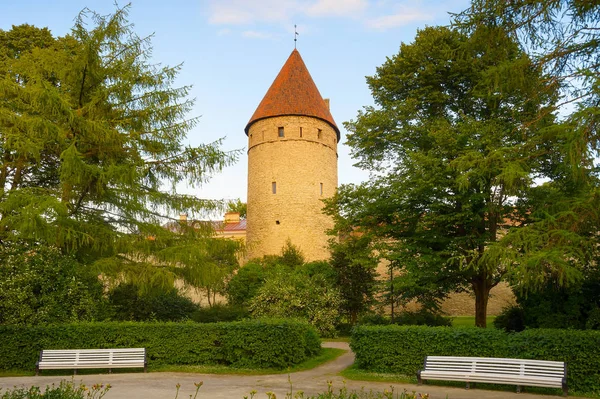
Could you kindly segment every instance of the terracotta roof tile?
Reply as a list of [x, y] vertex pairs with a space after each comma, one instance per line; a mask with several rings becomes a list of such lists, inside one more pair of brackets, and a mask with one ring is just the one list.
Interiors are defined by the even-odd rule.
[[331, 125], [337, 133], [338, 142], [340, 138], [340, 132], [325, 102], [321, 96], [311, 76], [296, 48], [291, 54], [249, 121], [245, 129], [247, 135], [251, 125], [259, 120], [271, 117], [287, 115], [298, 115], [314, 117], [325, 121]]

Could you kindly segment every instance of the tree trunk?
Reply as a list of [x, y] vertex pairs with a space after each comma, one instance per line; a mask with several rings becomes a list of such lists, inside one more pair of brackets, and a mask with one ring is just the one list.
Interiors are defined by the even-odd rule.
[[472, 286], [475, 296], [475, 327], [486, 328], [487, 326], [486, 320], [487, 318], [487, 306], [489, 297], [489, 293], [492, 286], [484, 274], [474, 277], [472, 281]]

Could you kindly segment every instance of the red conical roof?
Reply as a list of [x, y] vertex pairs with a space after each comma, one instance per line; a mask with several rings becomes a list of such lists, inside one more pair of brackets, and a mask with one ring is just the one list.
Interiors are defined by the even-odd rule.
[[340, 138], [340, 132], [331, 114], [327, 105], [320, 94], [298, 51], [294, 49], [249, 121], [245, 129], [247, 135], [251, 125], [259, 120], [275, 116], [296, 115], [314, 117], [323, 120], [331, 125], [337, 133], [338, 142]]

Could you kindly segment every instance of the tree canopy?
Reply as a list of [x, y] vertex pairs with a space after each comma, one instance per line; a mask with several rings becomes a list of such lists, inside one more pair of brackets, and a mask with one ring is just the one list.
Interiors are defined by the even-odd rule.
[[419, 31], [413, 43], [401, 45], [399, 53], [389, 59], [367, 80], [376, 104], [359, 112], [356, 120], [345, 123], [349, 131], [348, 142], [359, 166], [372, 172], [371, 180], [364, 184], [342, 186], [328, 211], [339, 212], [346, 220], [341, 226], [349, 224], [379, 239], [382, 255], [400, 272], [399, 287], [404, 300], [417, 299], [426, 306], [436, 308], [439, 299], [454, 290], [472, 289], [476, 300], [476, 324], [484, 327], [489, 290], [502, 280], [515, 261], [504, 256], [504, 250], [498, 243], [505, 231], [522, 223], [529, 211], [526, 199], [537, 178], [545, 177], [554, 139], [549, 125], [554, 123], [551, 111], [536, 119], [542, 108], [552, 108], [557, 92], [515, 40], [500, 27], [481, 26], [468, 34], [452, 28], [430, 27]]
[[[80, 13], [70, 34], [54, 38], [48, 30], [26, 25], [15, 26], [9, 31], [0, 31], [0, 194], [0, 243], [5, 246], [23, 242], [33, 242], [56, 247], [76, 255], [79, 262], [101, 266], [106, 270], [129, 270], [132, 277], [145, 278], [153, 274], [139, 270], [156, 270], [174, 263], [173, 247], [183, 251], [191, 245], [199, 245], [197, 239], [211, 234], [210, 229], [185, 228], [166, 229], [162, 226], [175, 215], [185, 212], [193, 216], [224, 207], [223, 202], [177, 193], [178, 183], [186, 183], [191, 187], [198, 187], [215, 173], [236, 160], [237, 152], [224, 152], [219, 141], [193, 147], [185, 144], [186, 135], [198, 122], [197, 118], [188, 116], [194, 101], [188, 98], [189, 86], [175, 87], [175, 81], [181, 65], [170, 67], [151, 63], [151, 37], [138, 37], [127, 19], [128, 7], [117, 9], [112, 15], [102, 16], [86, 9]], [[172, 274], [166, 271], [155, 281], [172, 279]]]

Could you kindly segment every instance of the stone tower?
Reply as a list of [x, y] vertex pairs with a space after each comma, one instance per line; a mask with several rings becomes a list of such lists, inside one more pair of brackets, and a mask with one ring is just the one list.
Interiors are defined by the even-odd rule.
[[294, 49], [244, 129], [248, 137], [247, 246], [249, 259], [266, 255], [278, 255], [288, 240], [302, 251], [307, 261], [329, 259], [326, 230], [333, 226], [333, 220], [322, 213], [323, 199], [334, 196], [337, 186], [337, 144], [340, 138], [340, 132], [329, 110], [329, 102], [322, 98], [298, 51]]

